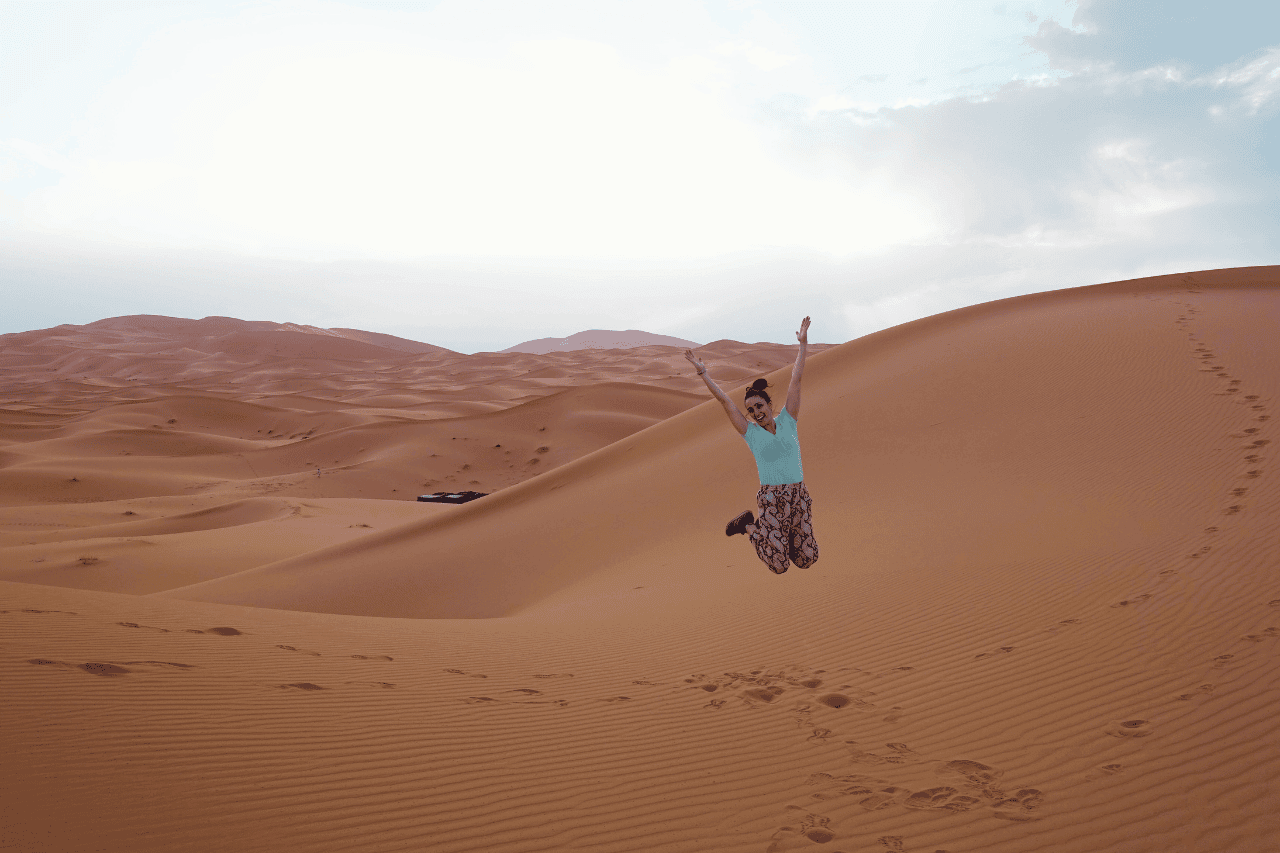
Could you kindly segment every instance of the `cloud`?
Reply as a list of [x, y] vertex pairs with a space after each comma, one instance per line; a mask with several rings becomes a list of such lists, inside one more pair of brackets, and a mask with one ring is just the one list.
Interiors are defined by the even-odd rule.
[[1251, 116], [1275, 110], [1280, 101], [1280, 47], [1272, 47], [1255, 59], [1226, 67], [1208, 75], [1198, 81], [1235, 97], [1225, 105], [1216, 104], [1210, 108], [1211, 115], [1220, 116], [1232, 110], [1242, 111]]
[[[734, 101], [735, 57], [746, 57], [751, 72], [775, 70], [794, 60], [767, 46], [742, 40], [640, 60], [598, 39], [522, 33], [480, 45], [399, 37], [383, 18], [349, 7], [319, 6], [320, 15], [302, 15], [290, 6], [273, 6], [171, 29], [154, 42], [131, 74], [113, 85], [75, 147], [59, 158], [60, 182], [27, 196], [26, 217], [30, 226], [108, 239], [191, 244], [305, 257], [314, 255], [404, 258], [445, 256], [604, 257], [713, 255], [773, 244], [851, 253], [916, 238], [930, 229], [929, 216], [873, 173], [854, 180], [781, 164], [771, 150], [772, 141]], [[444, 21], [467, 12], [446, 3], [432, 13]]]
[[1185, 67], [1192, 73], [1202, 73], [1233, 62], [1275, 44], [1280, 28], [1280, 5], [1250, 0], [1079, 0], [1070, 29], [1052, 20], [1042, 22], [1036, 35], [1027, 39], [1027, 44], [1046, 54], [1055, 67], [1076, 71], [1103, 65], [1121, 71], [1134, 71], [1171, 63]]
[[[1016, 294], [1191, 269], [1278, 261], [1280, 47], [1266, 44], [1268, 9], [1253, 28], [1196, 18], [1206, 6], [1081, 2], [1070, 21], [1060, 0], [1005, 4], [1003, 15], [968, 3], [870, 7], [762, 2], [688, 4], [498, 3], [447, 2], [424, 11], [317, 4], [247, 4], [228, 14], [173, 24], [153, 38], [129, 75], [113, 81], [77, 135], [0, 140], [0, 214], [51, 241], [39, 254], [4, 246], [0, 274], [48, 296], [23, 310], [84, 321], [88, 310], [233, 315], [386, 331], [468, 351], [594, 328], [640, 328], [687, 338], [791, 341], [798, 317], [815, 316], [815, 340], [843, 340], [926, 314]], [[59, 250], [70, 234], [112, 242], [117, 249]], [[140, 294], [126, 306], [101, 295]]]
[[[852, 336], [930, 313], [1019, 293], [1178, 271], [1280, 262], [1280, 190], [1276, 106], [1280, 92], [1280, 48], [1260, 46], [1269, 34], [1216, 40], [1214, 50], [1184, 51], [1196, 20], [1178, 3], [1153, 36], [1143, 31], [1145, 18], [1113, 4], [1082, 3], [1073, 31], [1047, 20], [1031, 43], [1072, 73], [1011, 82], [984, 94], [874, 111], [874, 115], [778, 111], [774, 118], [795, 135], [794, 156], [843, 159], [854, 173], [874, 162], [891, 175], [894, 184], [932, 204], [938, 224], [937, 235], [909, 248], [893, 248], [850, 265], [848, 292], [839, 309]], [[1143, 65], [1133, 57], [1159, 58], [1159, 64]]]
[[722, 44], [716, 49], [717, 53], [726, 56], [742, 56], [757, 68], [766, 71], [774, 71], [795, 63], [802, 58], [798, 56], [782, 54], [765, 47], [760, 46], [745, 40]]

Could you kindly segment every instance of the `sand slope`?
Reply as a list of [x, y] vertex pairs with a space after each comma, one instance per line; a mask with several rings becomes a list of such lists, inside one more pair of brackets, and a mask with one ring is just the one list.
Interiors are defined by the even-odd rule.
[[[22, 804], [0, 841], [21, 850], [854, 851], [1269, 851], [1280, 848], [1280, 734], [1274, 712], [1280, 664], [1280, 487], [1268, 466], [1275, 434], [1280, 268], [1186, 274], [1022, 297], [937, 316], [811, 355], [799, 426], [822, 558], [813, 569], [770, 575], [743, 539], [721, 534], [725, 520], [751, 503], [756, 483], [749, 453], [715, 402], [687, 407], [474, 502], [403, 522], [404, 502], [366, 501], [291, 514], [308, 499], [286, 493], [225, 501], [228, 492], [6, 510], [5, 572], [33, 548], [118, 540], [124, 524], [180, 557], [205, 518], [221, 518], [229, 554], [232, 531], [305, 523], [332, 530], [377, 503], [399, 512], [341, 539], [142, 596], [10, 580], [0, 584], [0, 674], [8, 689], [1, 729], [12, 763], [0, 779], [0, 799]], [[727, 342], [713, 373], [738, 390], [746, 381]], [[25, 432], [48, 422], [14, 417], [3, 450], [21, 456]], [[368, 423], [367, 455], [398, 441], [389, 424]], [[470, 429], [521, 407], [454, 422]], [[785, 361], [769, 377], [785, 396]], [[113, 515], [138, 505], [136, 522]], [[524, 421], [504, 425], [514, 443]]]

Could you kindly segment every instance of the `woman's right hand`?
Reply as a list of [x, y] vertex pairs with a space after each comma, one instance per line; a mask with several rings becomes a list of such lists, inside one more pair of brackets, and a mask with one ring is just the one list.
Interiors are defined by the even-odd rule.
[[704, 364], [694, 356], [691, 349], [685, 349], [684, 352], [685, 357], [692, 363], [699, 374], [704, 373], [706, 369]]

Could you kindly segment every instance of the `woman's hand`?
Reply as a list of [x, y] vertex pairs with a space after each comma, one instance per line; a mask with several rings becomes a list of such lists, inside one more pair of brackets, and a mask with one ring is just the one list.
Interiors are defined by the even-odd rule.
[[808, 344], [807, 333], [810, 323], [810, 317], [806, 316], [803, 320], [801, 326], [801, 330], [797, 334], [797, 338], [800, 343], [806, 345]]
[[706, 368], [704, 364], [694, 356], [691, 349], [685, 349], [684, 352], [685, 357], [692, 363], [699, 374], [705, 373]]

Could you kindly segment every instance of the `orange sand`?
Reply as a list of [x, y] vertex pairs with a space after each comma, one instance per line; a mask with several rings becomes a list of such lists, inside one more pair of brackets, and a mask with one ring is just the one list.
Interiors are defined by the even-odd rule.
[[[753, 504], [757, 481], [749, 451], [676, 347], [469, 355], [357, 331], [140, 317], [0, 337], [0, 804], [0, 851], [780, 851], [1274, 853], [1280, 846], [1280, 479], [1270, 465], [1280, 373], [1280, 266], [1167, 276], [1019, 297], [938, 315], [837, 346], [810, 346], [799, 427], [821, 558], [815, 567], [772, 576], [743, 537], [725, 538], [724, 523]], [[783, 401], [796, 347], [719, 341], [696, 350], [731, 397], [765, 374]], [[416, 494], [460, 488], [493, 493], [463, 506], [414, 503]]]

